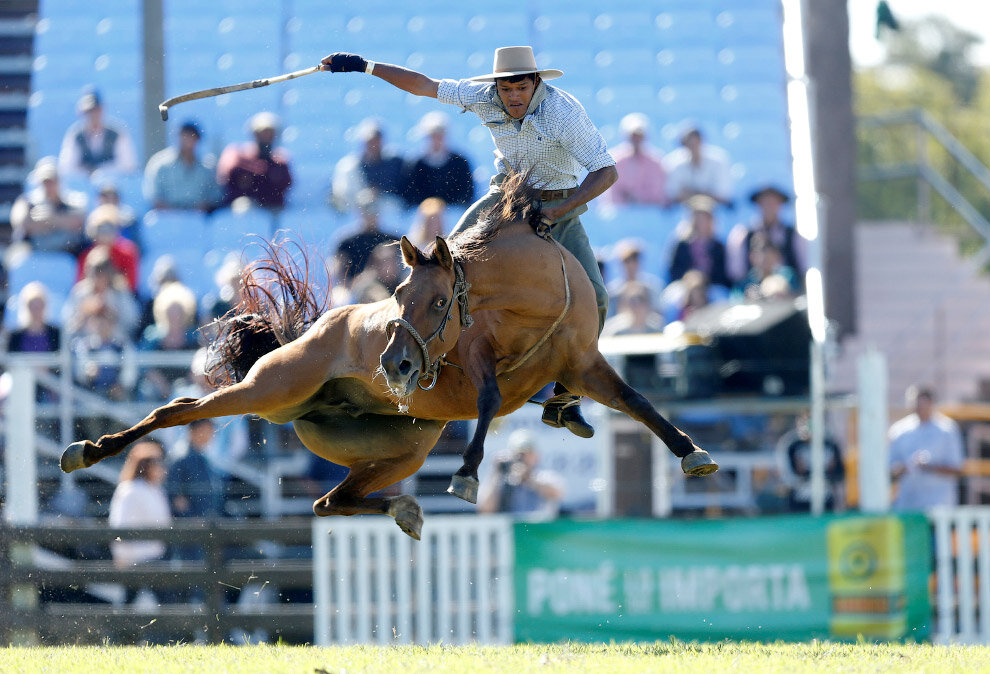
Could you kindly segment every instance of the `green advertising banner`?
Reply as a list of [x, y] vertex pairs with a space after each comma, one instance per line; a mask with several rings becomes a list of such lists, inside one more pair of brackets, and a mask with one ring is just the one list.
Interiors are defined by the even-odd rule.
[[723, 520], [672, 521], [632, 520], [589, 522], [516, 523], [515, 624], [518, 641], [551, 642], [567, 639], [586, 641], [650, 641], [674, 636], [683, 640], [715, 640], [726, 638], [759, 640], [854, 639], [926, 639], [931, 617], [927, 587], [932, 566], [930, 528], [925, 516], [853, 516], [824, 517], [794, 516]]

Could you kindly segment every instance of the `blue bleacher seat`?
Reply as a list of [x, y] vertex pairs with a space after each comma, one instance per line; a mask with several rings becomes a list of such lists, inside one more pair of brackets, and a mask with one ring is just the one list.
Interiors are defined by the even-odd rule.
[[616, 9], [611, 4], [601, 13], [596, 15], [593, 20], [595, 45], [602, 48], [612, 48], [624, 45], [638, 45], [652, 49], [656, 46], [658, 36], [655, 21], [658, 12], [648, 7], [639, 7], [635, 9]]
[[720, 81], [725, 84], [754, 81], [772, 83], [782, 87], [785, 74], [782, 49], [778, 46], [752, 45], [742, 45], [722, 49], [718, 54], [718, 67], [713, 69]]
[[664, 47], [677, 45], [698, 47], [715, 45], [716, 41], [715, 18], [711, 11], [700, 10], [687, 10], [683, 11], [663, 11], [655, 18], [654, 22], [657, 29], [658, 45]]
[[250, 12], [240, 9], [223, 18], [217, 25], [215, 37], [217, 43], [223, 50], [242, 54], [263, 53], [277, 55], [282, 37], [282, 28], [278, 3], [268, 3], [265, 8]]
[[716, 115], [721, 101], [718, 90], [714, 85], [706, 83], [666, 85], [661, 88], [658, 95], [658, 116], [661, 120], [672, 121], [678, 121], [686, 117], [691, 117], [702, 121], [711, 120]]
[[205, 216], [199, 211], [175, 210], [152, 210], [145, 214], [139, 229], [139, 236], [142, 250], [166, 250], [170, 247], [197, 248], [204, 252], [208, 248]]
[[179, 280], [193, 290], [197, 297], [201, 297], [213, 289], [214, 284], [212, 276], [214, 271], [205, 264], [207, 250], [200, 246], [196, 247], [179, 247], [174, 242], [171, 246], [163, 247], [146, 247], [142, 254], [142, 262], [139, 273], [138, 295], [143, 298], [153, 298], [153, 291], [151, 279], [154, 273], [156, 262], [165, 255], [171, 256], [175, 261]]
[[720, 133], [712, 138], [712, 142], [724, 148], [733, 160], [746, 161], [753, 159], [775, 159], [783, 161], [789, 156], [789, 141], [787, 128], [783, 124], [766, 121], [758, 119], [743, 119], [731, 121], [723, 126]]
[[717, 33], [719, 41], [723, 46], [731, 46], [745, 44], [760, 44], [768, 46], [779, 45], [782, 41], [782, 22], [780, 6], [776, 8], [760, 9], [738, 9], [732, 8], [719, 13], [716, 17]]
[[241, 249], [250, 237], [257, 235], [267, 238], [271, 236], [274, 228], [274, 219], [272, 213], [264, 209], [258, 208], [250, 208], [244, 211], [236, 212], [229, 208], [224, 208], [213, 213], [208, 220], [206, 227], [206, 248], [224, 251]]
[[659, 82], [663, 84], [689, 84], [708, 81], [717, 68], [718, 64], [715, 49], [708, 47], [676, 46], [663, 49], [657, 53], [655, 66]]
[[726, 117], [741, 118], [758, 116], [782, 122], [786, 119], [786, 112], [787, 108], [785, 91], [782, 85], [777, 85], [748, 82], [724, 86], [720, 91], [721, 103], [721, 111]]
[[350, 222], [348, 218], [335, 212], [325, 205], [320, 206], [316, 205], [309, 207], [287, 209], [280, 214], [279, 223], [279, 229], [284, 230], [297, 240], [326, 256], [332, 253], [332, 248], [336, 241], [338, 231], [345, 223]]
[[[499, 46], [510, 43], [521, 36], [530, 36], [531, 26], [525, 12], [509, 13], [499, 11], [475, 13], [468, 21], [468, 30], [474, 34], [477, 40]], [[494, 51], [493, 47], [490, 51], [490, 59]]]
[[628, 48], [619, 46], [613, 49], [605, 49], [595, 54], [594, 65], [591, 76], [594, 81], [600, 84], [640, 84], [647, 83], [651, 84], [655, 81], [657, 69], [656, 53], [652, 48], [644, 47]]
[[581, 44], [592, 39], [594, 35], [593, 18], [591, 13], [576, 10], [568, 11], [555, 10], [542, 12], [533, 20], [534, 41], [537, 45], [548, 50], [554, 48], [574, 48], [576, 44]]

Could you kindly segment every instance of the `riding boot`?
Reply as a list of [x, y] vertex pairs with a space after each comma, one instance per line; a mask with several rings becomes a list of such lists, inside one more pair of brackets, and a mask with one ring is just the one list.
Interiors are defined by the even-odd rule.
[[580, 403], [581, 397], [566, 392], [555, 395], [544, 403], [544, 410], [542, 416], [543, 423], [556, 428], [565, 427], [574, 434], [583, 438], [591, 438], [594, 434], [594, 429], [582, 416], [580, 410]]

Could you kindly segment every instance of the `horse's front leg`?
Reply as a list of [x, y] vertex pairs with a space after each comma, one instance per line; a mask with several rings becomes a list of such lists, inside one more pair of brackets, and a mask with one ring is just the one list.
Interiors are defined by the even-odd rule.
[[131, 443], [154, 430], [187, 422], [183, 421], [176, 421], [177, 417], [185, 417], [187, 412], [193, 409], [201, 399], [189, 397], [177, 398], [165, 405], [156, 409], [141, 421], [128, 429], [111, 435], [104, 435], [95, 442], [84, 440], [71, 443], [63, 453], [60, 459], [60, 468], [67, 473], [89, 467], [105, 459], [118, 454]]
[[478, 469], [484, 457], [484, 442], [490, 425], [502, 404], [502, 398], [495, 375], [493, 358], [473, 358], [466, 371], [478, 390], [477, 408], [478, 414], [476, 430], [463, 454], [463, 465], [453, 476], [447, 492], [473, 504], [477, 503], [479, 484]]

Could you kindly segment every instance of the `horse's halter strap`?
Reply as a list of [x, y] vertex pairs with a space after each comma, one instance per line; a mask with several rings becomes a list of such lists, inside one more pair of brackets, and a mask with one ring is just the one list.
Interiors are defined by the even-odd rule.
[[[460, 323], [463, 329], [473, 326], [473, 319], [470, 315], [467, 294], [472, 285], [465, 280], [463, 268], [460, 263], [454, 261], [454, 268], [455, 280], [451, 297], [448, 303], [448, 311], [432, 334], [424, 340], [412, 324], [400, 317], [388, 320], [386, 327], [396, 325], [405, 328], [420, 347], [425, 370], [421, 375], [418, 384], [419, 388], [426, 391], [431, 390], [437, 384], [440, 368], [445, 362], [444, 358], [446, 354], [442, 354], [435, 361], [431, 361], [429, 352], [428, 343], [442, 335], [452, 314], [456, 302], [460, 310]], [[428, 386], [424, 386], [422, 381], [433, 377]]]

